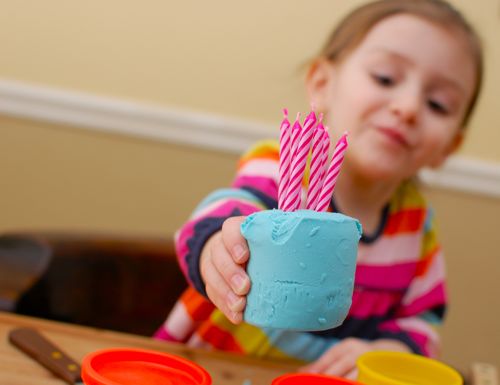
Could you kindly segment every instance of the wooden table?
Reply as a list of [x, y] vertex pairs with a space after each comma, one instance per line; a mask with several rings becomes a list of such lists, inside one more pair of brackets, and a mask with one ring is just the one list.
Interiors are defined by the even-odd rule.
[[35, 328], [75, 359], [80, 362], [86, 354], [99, 349], [117, 347], [133, 347], [149, 349], [171, 353], [184, 357], [201, 365], [211, 374], [214, 385], [270, 385], [273, 378], [285, 373], [294, 371], [295, 367], [290, 365], [278, 364], [227, 353], [211, 352], [188, 348], [182, 345], [157, 341], [144, 337], [109, 331], [20, 316], [15, 314], [0, 312], [0, 384], [19, 385], [61, 385], [65, 383], [55, 377], [44, 368], [9, 343], [7, 337], [10, 330], [17, 327], [30, 327]]

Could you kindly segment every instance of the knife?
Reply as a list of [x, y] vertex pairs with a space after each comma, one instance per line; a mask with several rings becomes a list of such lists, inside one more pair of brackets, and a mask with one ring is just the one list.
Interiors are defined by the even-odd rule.
[[69, 384], [74, 385], [84, 385], [80, 375], [81, 369], [79, 365], [63, 351], [34, 329], [28, 328], [18, 328], [9, 332], [9, 341], [15, 346], [48, 369], [54, 374], [62, 379]]

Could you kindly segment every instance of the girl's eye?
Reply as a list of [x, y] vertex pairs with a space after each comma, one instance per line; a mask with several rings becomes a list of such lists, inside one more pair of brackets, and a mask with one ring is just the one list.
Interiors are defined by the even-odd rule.
[[448, 114], [448, 109], [445, 105], [432, 99], [428, 101], [428, 105], [431, 110], [439, 114], [445, 115]]
[[385, 87], [389, 87], [395, 84], [395, 81], [393, 77], [387, 75], [379, 74], [373, 74], [372, 76], [376, 83]]

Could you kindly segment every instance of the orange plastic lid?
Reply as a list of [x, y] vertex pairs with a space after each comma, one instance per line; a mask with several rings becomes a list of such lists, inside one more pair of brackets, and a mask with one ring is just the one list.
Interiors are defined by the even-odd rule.
[[85, 356], [82, 365], [82, 380], [87, 385], [151, 385], [155, 384], [170, 385], [211, 385], [212, 381], [208, 372], [200, 366], [186, 359], [170, 354], [147, 350], [127, 348], [116, 348], [96, 351]]
[[288, 374], [278, 377], [273, 380], [272, 385], [302, 385], [306, 384], [309, 385], [362, 385], [360, 383], [345, 379], [337, 377], [324, 375], [315, 374], [299, 373], [294, 373], [292, 374]]

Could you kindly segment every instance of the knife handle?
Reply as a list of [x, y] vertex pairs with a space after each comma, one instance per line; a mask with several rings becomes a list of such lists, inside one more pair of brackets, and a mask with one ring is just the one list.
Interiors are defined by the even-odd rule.
[[13, 329], [9, 334], [9, 341], [25, 353], [40, 363], [56, 375], [70, 384], [80, 381], [80, 366], [59, 348], [34, 329], [26, 328]]

